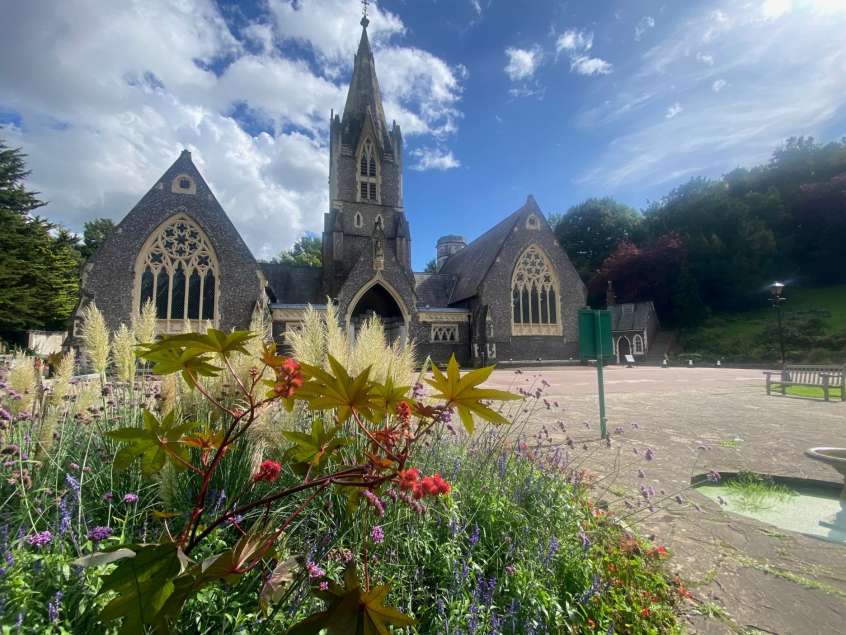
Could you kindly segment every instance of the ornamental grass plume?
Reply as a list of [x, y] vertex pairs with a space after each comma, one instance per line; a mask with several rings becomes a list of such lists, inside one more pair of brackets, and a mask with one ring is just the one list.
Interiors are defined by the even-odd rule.
[[136, 343], [150, 343], [156, 340], [157, 328], [156, 308], [152, 300], [147, 300], [144, 304], [138, 317], [133, 318], [132, 329]]
[[94, 370], [100, 375], [102, 380], [105, 381], [105, 375], [109, 362], [109, 334], [102, 314], [93, 302], [83, 308], [82, 317], [81, 337], [84, 351]]
[[310, 304], [306, 309], [301, 329], [286, 332], [285, 337], [293, 352], [293, 356], [298, 360], [314, 366], [324, 366], [326, 359], [326, 334], [325, 321]]
[[135, 337], [126, 325], [122, 324], [113, 336], [113, 346], [115, 369], [116, 375], [119, 380], [128, 384], [131, 388], [134, 382], [136, 372]]
[[32, 407], [35, 399], [37, 378], [33, 358], [19, 351], [15, 353], [7, 379], [8, 385], [17, 395], [11, 402], [11, 409], [14, 415], [20, 412], [32, 412]]
[[60, 359], [56, 367], [50, 398], [51, 405], [56, 407], [60, 406], [70, 391], [75, 365], [74, 353], [68, 350]]
[[327, 309], [324, 317], [326, 338], [326, 351], [331, 355], [344, 367], [348, 367], [350, 354], [351, 342], [346, 330], [341, 327], [337, 306], [331, 300], [327, 298]]
[[170, 412], [176, 407], [179, 397], [179, 384], [181, 377], [177, 374], [169, 374], [162, 377], [161, 384], [160, 395], [161, 399], [160, 404], [160, 412], [164, 415]]

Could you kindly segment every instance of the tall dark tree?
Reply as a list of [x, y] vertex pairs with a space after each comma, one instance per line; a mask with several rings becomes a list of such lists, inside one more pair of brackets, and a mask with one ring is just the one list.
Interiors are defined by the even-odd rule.
[[83, 234], [83, 245], [79, 248], [84, 259], [89, 259], [115, 230], [115, 224], [111, 219], [105, 218], [97, 218], [85, 222]]
[[592, 278], [605, 260], [623, 240], [639, 241], [642, 236], [642, 218], [638, 211], [611, 198], [607, 197], [589, 199], [569, 209], [565, 214], [554, 219], [553, 226], [560, 243], [567, 253], [583, 280], [587, 281]]
[[438, 269], [437, 260], [433, 258], [433, 259], [429, 260], [426, 265], [424, 269], [424, 273], [437, 273]]
[[60, 328], [64, 326], [76, 301], [80, 258], [76, 247], [77, 237], [41, 218], [31, 216], [31, 212], [43, 205], [35, 193], [25, 189], [24, 181], [28, 174], [21, 149], [10, 149], [0, 141], [0, 330], [39, 328]]
[[678, 235], [668, 234], [643, 247], [639, 247], [629, 241], [623, 241], [605, 261], [588, 287], [590, 303], [595, 306], [600, 306], [604, 303], [607, 286], [611, 281], [618, 302], [652, 301], [664, 324], [679, 325], [693, 324], [707, 316], [707, 309], [700, 298], [695, 280], [691, 275], [687, 261], [687, 251]]
[[710, 307], [735, 309], [743, 308], [756, 301], [759, 288], [771, 274], [776, 243], [774, 234], [764, 221], [752, 214], [745, 200], [731, 195], [726, 182], [696, 178], [670, 192], [661, 202], [652, 205], [645, 213], [646, 222], [652, 236], [658, 237], [671, 233], [678, 235], [687, 251], [687, 261], [690, 272], [699, 285], [699, 294]]
[[277, 258], [277, 262], [303, 266], [321, 266], [322, 262], [322, 237], [312, 233], [307, 233], [296, 241], [291, 249], [282, 252]]

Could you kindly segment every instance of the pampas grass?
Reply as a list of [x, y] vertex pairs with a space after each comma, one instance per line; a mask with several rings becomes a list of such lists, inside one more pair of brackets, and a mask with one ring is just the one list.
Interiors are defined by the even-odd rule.
[[105, 375], [109, 362], [109, 334], [102, 314], [93, 302], [83, 309], [82, 314], [83, 321], [81, 331], [83, 349], [94, 370], [100, 375], [102, 380], [105, 381]]
[[136, 343], [135, 336], [123, 323], [114, 334], [113, 339], [113, 348], [115, 367], [115, 374], [120, 381], [127, 383], [131, 390], [134, 382], [136, 370], [136, 359], [134, 347]]
[[328, 355], [333, 355], [353, 376], [371, 366], [370, 378], [383, 383], [389, 376], [396, 384], [403, 385], [410, 383], [416, 363], [415, 348], [412, 342], [395, 342], [388, 344], [383, 325], [378, 317], [370, 317], [364, 321], [355, 338], [351, 336], [349, 329], [342, 328], [336, 307], [329, 301], [326, 312], [322, 316], [309, 305], [301, 329], [288, 333], [287, 337], [295, 358], [306, 363], [328, 369]]
[[143, 306], [138, 317], [133, 318], [132, 329], [134, 337], [137, 343], [151, 343], [155, 340], [157, 332], [157, 322], [155, 304], [149, 299]]
[[15, 353], [8, 376], [8, 381], [9, 387], [16, 391], [20, 396], [20, 400], [11, 401], [12, 410], [16, 413], [24, 411], [31, 413], [33, 405], [35, 400], [37, 379], [33, 358], [19, 351]]

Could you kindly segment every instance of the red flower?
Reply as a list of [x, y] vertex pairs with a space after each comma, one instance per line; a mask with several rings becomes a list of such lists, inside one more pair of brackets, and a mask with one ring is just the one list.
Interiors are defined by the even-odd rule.
[[261, 481], [274, 482], [278, 477], [281, 470], [281, 465], [274, 461], [268, 459], [263, 461], [260, 466], [258, 471], [253, 475], [252, 480], [255, 482]]
[[432, 478], [434, 484], [437, 488], [437, 494], [446, 494], [450, 493], [451, 489], [451, 485], [441, 477], [440, 473], [436, 473]]
[[644, 617], [649, 617], [650, 615], [650, 610], [648, 607], [644, 607], [641, 611], [641, 616]]
[[285, 358], [276, 370], [276, 383], [273, 388], [276, 394], [284, 398], [291, 398], [303, 384], [303, 376], [298, 362], [292, 358]]
[[596, 624], [594, 620], [589, 618], [587, 621], [587, 623], [590, 629], [594, 630], [596, 628]]
[[399, 485], [401, 489], [408, 490], [414, 489], [420, 476], [419, 472], [416, 468], [412, 467], [398, 473], [399, 478], [400, 480]]
[[404, 425], [409, 425], [412, 414], [412, 410], [407, 401], [402, 401], [396, 406], [395, 411], [397, 416]]

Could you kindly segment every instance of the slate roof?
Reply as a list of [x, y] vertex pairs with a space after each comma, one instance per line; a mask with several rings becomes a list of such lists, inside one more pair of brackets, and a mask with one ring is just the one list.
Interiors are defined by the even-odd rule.
[[269, 284], [275, 301], [290, 304], [325, 304], [326, 300], [322, 293], [322, 271], [321, 267], [298, 266], [285, 263], [261, 262], [259, 264]]
[[506, 218], [450, 257], [441, 268], [439, 273], [456, 276], [458, 280], [450, 296], [450, 303], [459, 302], [475, 295], [486, 274], [498, 256], [506, 240], [520, 217], [525, 213], [533, 212], [542, 214], [534, 198], [530, 195], [524, 205]]
[[617, 304], [609, 306], [608, 309], [611, 313], [612, 331], [642, 331], [648, 328], [655, 310], [652, 301], [644, 302]]
[[437, 273], [414, 273], [415, 283], [415, 290], [417, 295], [419, 308], [432, 307], [447, 307], [453, 287], [455, 287], [456, 277], [452, 275]]

